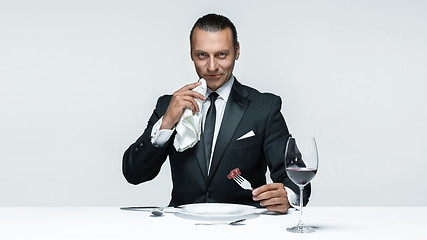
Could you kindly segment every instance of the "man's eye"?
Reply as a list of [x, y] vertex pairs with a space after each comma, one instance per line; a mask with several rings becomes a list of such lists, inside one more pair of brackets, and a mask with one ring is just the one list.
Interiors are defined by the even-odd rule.
[[204, 53], [199, 53], [198, 56], [200, 58], [205, 58], [206, 56], [206, 54]]
[[225, 58], [226, 57], [226, 53], [220, 53], [217, 55], [221, 58]]

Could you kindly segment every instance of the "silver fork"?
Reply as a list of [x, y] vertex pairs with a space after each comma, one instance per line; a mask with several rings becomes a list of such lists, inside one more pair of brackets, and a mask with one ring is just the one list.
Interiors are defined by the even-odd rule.
[[235, 178], [233, 178], [236, 183], [240, 185], [243, 189], [250, 190], [252, 190], [253, 189], [250, 183], [250, 182], [240, 175], [236, 175]]

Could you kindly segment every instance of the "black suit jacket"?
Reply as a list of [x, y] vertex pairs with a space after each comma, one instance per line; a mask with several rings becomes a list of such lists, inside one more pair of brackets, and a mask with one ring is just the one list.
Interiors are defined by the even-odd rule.
[[[259, 204], [252, 200], [252, 192], [243, 189], [227, 177], [231, 170], [239, 168], [243, 176], [250, 181], [254, 189], [266, 183], [265, 173], [268, 165], [271, 175], [271, 179], [275, 182], [281, 182], [299, 195], [298, 188], [287, 176], [284, 166], [284, 153], [286, 142], [290, 135], [284, 119], [281, 113], [281, 101], [280, 97], [267, 93], [261, 93], [254, 89], [243, 85], [235, 79], [228, 99], [213, 155], [209, 176], [207, 173], [203, 146], [199, 141], [194, 147], [182, 152], [177, 152], [173, 145], [174, 134], [164, 147], [154, 147], [151, 142], [151, 133], [153, 125], [164, 115], [171, 99], [171, 95], [166, 95], [159, 98], [155, 109], [142, 136], [126, 150], [123, 159], [123, 174], [129, 183], [138, 184], [152, 179], [157, 176], [165, 159], [169, 156], [173, 184], [172, 197], [169, 206], [176, 206], [189, 203], [210, 202], [237, 203], [257, 206]], [[239, 141], [237, 139], [252, 130], [256, 135]], [[305, 190], [305, 202], [307, 202], [310, 192], [309, 184]]]

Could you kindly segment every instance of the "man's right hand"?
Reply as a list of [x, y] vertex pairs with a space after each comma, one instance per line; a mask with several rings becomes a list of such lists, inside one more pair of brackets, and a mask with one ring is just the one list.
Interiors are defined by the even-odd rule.
[[162, 122], [160, 129], [172, 129], [179, 120], [183, 114], [184, 110], [188, 108], [192, 110], [193, 114], [200, 111], [197, 103], [194, 98], [200, 99], [204, 101], [207, 99], [203, 95], [198, 92], [191, 90], [202, 84], [200, 81], [195, 83], [189, 84], [183, 87], [174, 93], [172, 97], [167, 110], [163, 117]]

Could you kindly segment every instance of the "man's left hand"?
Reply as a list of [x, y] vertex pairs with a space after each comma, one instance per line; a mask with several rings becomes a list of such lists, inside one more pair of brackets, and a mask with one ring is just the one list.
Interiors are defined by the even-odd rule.
[[290, 204], [287, 197], [287, 193], [282, 183], [270, 183], [272, 184], [267, 184], [255, 189], [252, 192], [254, 201], [260, 201], [260, 205], [267, 208], [268, 211], [274, 211], [282, 213], [286, 213], [289, 208], [290, 208]]

